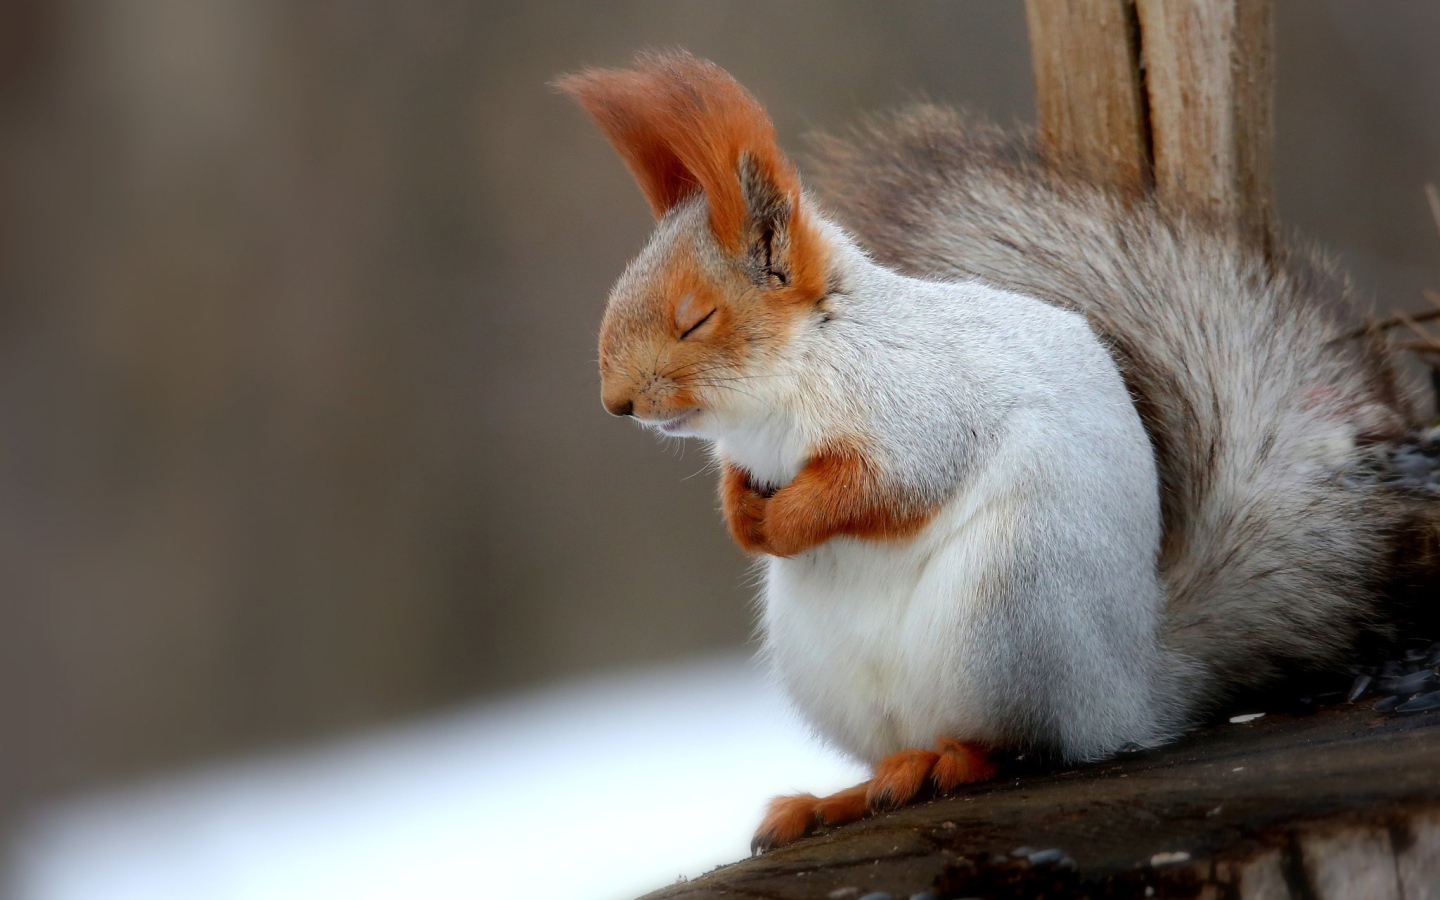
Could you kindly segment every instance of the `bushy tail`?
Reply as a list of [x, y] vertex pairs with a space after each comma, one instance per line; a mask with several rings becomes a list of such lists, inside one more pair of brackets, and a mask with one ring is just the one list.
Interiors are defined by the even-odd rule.
[[976, 278], [1084, 312], [1111, 344], [1156, 449], [1165, 526], [1160, 566], [1170, 592], [1165, 643], [1200, 673], [1177, 687], [1179, 706], [1202, 710], [1243, 689], [1261, 687], [1283, 669], [1327, 667], [1344, 661], [1360, 634], [1388, 623], [1384, 598], [1397, 580], [1414, 580], [1431, 564], [1414, 555], [1434, 535], [1440, 503], [1376, 477], [1392, 449], [1417, 434], [1418, 412], [1399, 384], [1386, 342], [1374, 333], [1348, 338], [1337, 314], [1354, 300], [1351, 285], [1328, 261], [1310, 249], [1282, 244], [1267, 260], [1196, 219], [1163, 208], [1151, 198], [1122, 198], [1042, 164], [1033, 140], [962, 118], [953, 111], [927, 105], [866, 123], [847, 136], [820, 139], [816, 170], [822, 203], [882, 262], [909, 274], [940, 279]]

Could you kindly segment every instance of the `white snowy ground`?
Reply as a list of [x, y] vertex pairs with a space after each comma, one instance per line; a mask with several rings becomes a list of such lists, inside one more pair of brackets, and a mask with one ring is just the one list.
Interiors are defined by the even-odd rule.
[[127, 789], [77, 798], [38, 812], [21, 830], [11, 850], [8, 898], [23, 900], [433, 900], [511, 896], [537, 900], [623, 900], [742, 857], [766, 799], [777, 792], [834, 790], [860, 780], [863, 771], [816, 744], [762, 673], [746, 659], [723, 658], [566, 685], [293, 754], [233, 763]]

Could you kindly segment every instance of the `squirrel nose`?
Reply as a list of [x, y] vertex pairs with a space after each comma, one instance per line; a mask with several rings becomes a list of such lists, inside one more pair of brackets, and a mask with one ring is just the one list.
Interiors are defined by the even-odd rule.
[[634, 407], [632, 401], [628, 399], [605, 402], [605, 407], [612, 415], [619, 416], [629, 416], [633, 415]]

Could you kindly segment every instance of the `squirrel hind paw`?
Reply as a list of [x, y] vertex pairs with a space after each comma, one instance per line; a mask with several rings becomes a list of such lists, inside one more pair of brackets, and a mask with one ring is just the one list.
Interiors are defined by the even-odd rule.
[[777, 797], [771, 801], [766, 814], [751, 843], [752, 854], [764, 852], [793, 842], [812, 833], [821, 826], [839, 826], [870, 816], [870, 809], [866, 796], [871, 782], [865, 782], [822, 798], [811, 794], [801, 794]]
[[819, 798], [812, 794], [800, 794], [774, 797], [769, 803], [766, 813], [751, 842], [752, 856], [793, 842], [812, 832], [819, 824]]
[[931, 781], [939, 794], [949, 794], [961, 785], [992, 780], [998, 773], [998, 767], [985, 751], [973, 745], [949, 738], [941, 738], [938, 743], [939, 756], [931, 772]]
[[990, 780], [998, 774], [998, 768], [987, 752], [976, 745], [950, 738], [939, 738], [936, 750], [910, 749], [887, 756], [877, 764], [867, 795], [867, 802], [873, 812], [883, 812], [900, 807], [927, 796], [949, 794], [962, 785]]
[[758, 854], [795, 842], [822, 827], [839, 826], [905, 805], [924, 796], [948, 794], [961, 785], [989, 780], [996, 776], [998, 768], [984, 749], [954, 739], [940, 738], [936, 750], [910, 749], [888, 756], [877, 765], [870, 780], [825, 797], [805, 793], [776, 797], [770, 801], [765, 815], [751, 842], [751, 854]]
[[881, 760], [877, 765], [867, 793], [867, 801], [871, 809], [876, 812], [888, 811], [910, 803], [926, 788], [931, 774], [939, 757], [938, 753], [929, 750], [911, 749], [892, 754]]

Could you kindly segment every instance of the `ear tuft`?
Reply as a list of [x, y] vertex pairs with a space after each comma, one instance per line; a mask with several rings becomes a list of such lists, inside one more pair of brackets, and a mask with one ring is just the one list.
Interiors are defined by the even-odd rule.
[[748, 211], [738, 172], [743, 154], [756, 172], [798, 208], [800, 189], [798, 175], [777, 146], [773, 124], [759, 103], [723, 69], [681, 50], [640, 53], [632, 69], [593, 69], [559, 79], [555, 86], [579, 102], [617, 149], [639, 183], [657, 218], [694, 191], [703, 191], [708, 201], [711, 227], [717, 239], [729, 249], [738, 250], [744, 240]]

